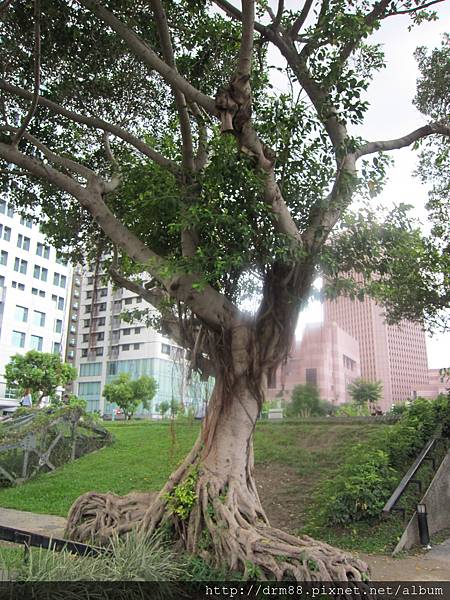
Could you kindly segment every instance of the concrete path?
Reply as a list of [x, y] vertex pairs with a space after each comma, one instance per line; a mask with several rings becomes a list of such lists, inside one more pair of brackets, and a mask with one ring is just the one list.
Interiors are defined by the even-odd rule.
[[397, 580], [408, 581], [450, 581], [450, 538], [443, 543], [433, 546], [431, 550], [422, 552], [418, 554], [400, 558], [394, 558], [390, 556], [374, 555], [361, 555], [361, 558], [367, 562], [371, 568], [371, 579], [374, 581], [393, 581]]
[[38, 514], [10, 509], [0, 507], [0, 525], [26, 530], [45, 535], [62, 538], [66, 524], [66, 518], [50, 515]]

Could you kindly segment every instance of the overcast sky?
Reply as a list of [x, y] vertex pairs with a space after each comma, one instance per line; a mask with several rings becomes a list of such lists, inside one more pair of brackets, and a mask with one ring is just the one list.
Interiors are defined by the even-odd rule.
[[[367, 140], [386, 139], [399, 137], [424, 124], [424, 118], [415, 108], [412, 103], [415, 91], [418, 72], [413, 53], [417, 46], [426, 46], [430, 48], [440, 45], [440, 40], [443, 33], [450, 30], [450, 2], [446, 1], [435, 6], [439, 16], [439, 22], [425, 23], [408, 31], [409, 18], [400, 16], [385, 20], [380, 30], [373, 35], [373, 40], [384, 45], [387, 67], [377, 74], [369, 89], [368, 94], [371, 106], [366, 116], [364, 126], [357, 132]], [[414, 205], [416, 214], [424, 218], [425, 212], [423, 208], [427, 200], [427, 190], [412, 174], [417, 162], [417, 154], [408, 148], [391, 153], [396, 163], [388, 172], [389, 179], [383, 193], [375, 199], [385, 205], [395, 202], [403, 202]], [[450, 365], [450, 333], [443, 335], [436, 335], [427, 339], [429, 368], [438, 368]], [[319, 321], [323, 318], [320, 303], [313, 303], [301, 316], [296, 336], [300, 336], [306, 322]]]

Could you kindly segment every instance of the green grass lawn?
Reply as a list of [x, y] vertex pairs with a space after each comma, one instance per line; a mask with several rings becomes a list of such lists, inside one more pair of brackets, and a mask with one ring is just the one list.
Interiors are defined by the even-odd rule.
[[[120, 422], [106, 424], [116, 439], [113, 444], [64, 466], [51, 473], [43, 474], [23, 486], [0, 489], [0, 506], [43, 513], [65, 516], [73, 501], [82, 493], [93, 490], [101, 492], [111, 491], [118, 494], [125, 494], [132, 490], [159, 490], [170, 473], [190, 449], [199, 432], [198, 424], [177, 423], [173, 424], [135, 421], [130, 423]], [[314, 483], [318, 482], [341, 461], [349, 446], [364, 439], [380, 426], [310, 424], [292, 423], [259, 423], [255, 437], [255, 461], [257, 465], [271, 465], [278, 470], [281, 480], [283, 476], [283, 466], [292, 469], [300, 476], [310, 478]]]
[[[39, 513], [66, 516], [71, 505], [78, 496], [88, 491], [113, 492], [122, 495], [134, 490], [157, 491], [162, 487], [170, 473], [189, 451], [199, 432], [199, 423], [189, 424], [185, 422], [167, 423], [134, 421], [129, 423], [119, 422], [106, 424], [116, 439], [113, 444], [64, 466], [51, 473], [43, 474], [22, 486], [0, 489], [0, 506]], [[259, 422], [255, 436], [255, 457], [257, 480], [263, 503], [273, 524], [298, 533], [308, 526], [308, 516], [314, 512], [314, 491], [323, 480], [330, 477], [354, 444], [366, 440], [381, 427], [389, 427], [384, 424], [334, 424], [330, 422], [304, 423], [298, 422]], [[352, 531], [345, 531], [340, 537], [344, 547], [356, 546]], [[322, 539], [332, 532], [317, 532]]]

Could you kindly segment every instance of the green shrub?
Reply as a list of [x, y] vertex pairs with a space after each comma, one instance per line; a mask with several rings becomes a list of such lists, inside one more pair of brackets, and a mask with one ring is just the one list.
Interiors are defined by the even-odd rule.
[[378, 516], [398, 479], [395, 470], [390, 467], [388, 454], [382, 450], [360, 444], [353, 448], [351, 456], [343, 465], [336, 477], [326, 482], [321, 491], [324, 508], [320, 516], [328, 525], [345, 525], [353, 521], [365, 520]]
[[403, 409], [402, 415], [397, 423], [376, 433], [368, 444], [354, 447], [351, 454], [331, 481], [325, 483], [318, 492], [318, 499], [325, 506], [318, 518], [327, 525], [342, 525], [378, 516], [398, 482], [430, 438], [442, 428], [447, 427], [450, 422], [450, 410], [448, 397], [442, 396], [433, 401], [419, 398]]

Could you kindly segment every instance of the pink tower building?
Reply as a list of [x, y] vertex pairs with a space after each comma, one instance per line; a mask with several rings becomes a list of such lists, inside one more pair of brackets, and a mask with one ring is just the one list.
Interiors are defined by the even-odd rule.
[[398, 325], [388, 325], [385, 321], [382, 309], [372, 299], [366, 298], [362, 301], [341, 297], [336, 300], [324, 302], [324, 324], [334, 322], [359, 342], [359, 350], [361, 362], [361, 378], [371, 381], [381, 381], [383, 385], [383, 399], [380, 407], [386, 412], [393, 404], [414, 397], [414, 391], [428, 386], [428, 371], [425, 332], [419, 324], [404, 320]]
[[293, 389], [297, 384], [310, 384], [317, 387], [321, 398], [335, 404], [340, 404], [350, 401], [348, 390], [348, 384], [361, 375], [358, 342], [335, 323], [313, 323], [306, 326], [302, 339], [294, 344], [286, 364], [279, 368], [269, 376], [267, 395], [269, 399], [282, 398], [286, 400], [290, 400]]

